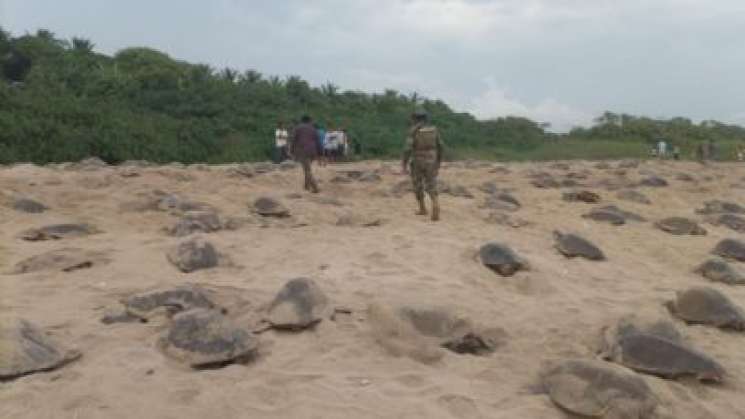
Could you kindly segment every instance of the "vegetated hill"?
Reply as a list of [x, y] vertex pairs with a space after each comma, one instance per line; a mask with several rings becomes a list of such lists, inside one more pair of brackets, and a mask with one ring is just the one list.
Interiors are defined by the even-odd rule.
[[[609, 113], [598, 119], [595, 127], [573, 131], [568, 137], [545, 132], [546, 125], [524, 118], [507, 116], [481, 122], [468, 113], [455, 112], [444, 102], [389, 90], [376, 94], [341, 90], [331, 83], [316, 88], [298, 76], [266, 76], [254, 70], [216, 69], [204, 64], [193, 64], [173, 59], [162, 52], [142, 47], [124, 49], [111, 56], [95, 53], [93, 42], [83, 39], [61, 40], [46, 30], [15, 37], [0, 30], [0, 162], [34, 161], [38, 163], [77, 160], [94, 154], [111, 163], [134, 159], [145, 159], [160, 162], [224, 162], [267, 159], [272, 153], [273, 131], [279, 119], [290, 124], [306, 112], [326, 126], [345, 127], [351, 135], [358, 156], [368, 158], [388, 158], [399, 154], [411, 112], [418, 106], [425, 108], [442, 131], [448, 145], [450, 158], [469, 157], [512, 159], [549, 158], [562, 151], [562, 157], [583, 157], [588, 149], [581, 144], [557, 149], [542, 149], [555, 140], [575, 139], [582, 143], [599, 139], [613, 143], [596, 143], [592, 157], [619, 157], [645, 153], [647, 143], [661, 135], [686, 144], [708, 138], [730, 141], [745, 138], [745, 130], [740, 127], [711, 122], [696, 125], [685, 119], [659, 121]], [[627, 143], [615, 148], [617, 142]]]

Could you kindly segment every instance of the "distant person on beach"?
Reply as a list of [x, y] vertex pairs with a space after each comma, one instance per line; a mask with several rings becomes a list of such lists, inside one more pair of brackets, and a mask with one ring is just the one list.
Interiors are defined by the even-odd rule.
[[280, 121], [277, 125], [275, 132], [275, 162], [280, 163], [288, 158], [288, 145], [289, 135], [288, 131], [284, 125], [284, 123]]
[[660, 140], [657, 144], [657, 157], [661, 159], [665, 159], [667, 155], [667, 144], [664, 140]]
[[699, 143], [696, 149], [696, 155], [697, 159], [700, 163], [705, 164], [707, 161], [709, 156], [708, 153], [708, 145], [702, 142], [703, 143]]
[[324, 144], [324, 154], [327, 161], [334, 162], [338, 154], [339, 145], [339, 132], [330, 128], [326, 133]]
[[304, 177], [304, 189], [313, 193], [318, 193], [319, 191], [317, 184], [312, 174], [311, 166], [313, 161], [319, 158], [322, 152], [321, 143], [318, 137], [319, 131], [312, 124], [311, 116], [305, 115], [301, 119], [301, 123], [295, 129], [291, 140], [290, 149], [293, 156], [302, 166]]
[[318, 140], [319, 144], [319, 148], [321, 151], [320, 155], [318, 156], [319, 160], [322, 164], [326, 164], [325, 157], [326, 133], [327, 133], [326, 129], [319, 123], [312, 124], [317, 131]]
[[349, 139], [346, 130], [340, 127], [339, 132], [339, 133], [341, 141], [341, 156], [345, 158], [349, 156], [350, 152], [350, 148]]
[[713, 160], [717, 160], [718, 154], [718, 148], [716, 144], [712, 138], [708, 142], [707, 147], [708, 159]]
[[440, 219], [440, 211], [437, 186], [437, 177], [442, 159], [443, 145], [439, 132], [436, 127], [428, 123], [428, 114], [423, 111], [416, 111], [413, 116], [413, 126], [406, 141], [402, 162], [402, 168], [404, 175], [410, 171], [414, 190], [419, 206], [418, 215], [427, 215], [427, 210], [425, 202], [425, 190], [430, 197], [432, 202], [432, 213], [431, 218], [434, 222]]

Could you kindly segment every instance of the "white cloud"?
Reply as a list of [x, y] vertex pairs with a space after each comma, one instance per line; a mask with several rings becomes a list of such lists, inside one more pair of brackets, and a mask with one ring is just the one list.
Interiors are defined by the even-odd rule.
[[[270, 75], [298, 74], [315, 84], [331, 81], [343, 88], [378, 92], [388, 88], [445, 100], [456, 110], [469, 110], [484, 118], [513, 114], [549, 122], [559, 131], [591, 121], [591, 115], [607, 110], [636, 114], [684, 116], [696, 120], [712, 118], [745, 122], [739, 114], [745, 86], [741, 69], [745, 67], [745, 53], [740, 44], [745, 32], [745, 0], [425, 0], [287, 0], [271, 2], [259, 0], [177, 0], [109, 2], [94, 0], [0, 0], [0, 24], [18, 34], [45, 26], [62, 37], [81, 36], [91, 38], [102, 51], [110, 53], [127, 46], [146, 45], [161, 49], [177, 58], [242, 69], [252, 68]], [[484, 75], [494, 82], [484, 83]]]
[[576, 126], [581, 126], [591, 124], [593, 118], [592, 114], [560, 102], [553, 98], [546, 98], [533, 105], [529, 105], [509, 96], [505, 90], [500, 88], [492, 81], [487, 81], [487, 89], [480, 95], [472, 99], [467, 109], [479, 119], [488, 119], [509, 116], [516, 116], [525, 117], [540, 122], [547, 122], [551, 124], [551, 131], [565, 132]]

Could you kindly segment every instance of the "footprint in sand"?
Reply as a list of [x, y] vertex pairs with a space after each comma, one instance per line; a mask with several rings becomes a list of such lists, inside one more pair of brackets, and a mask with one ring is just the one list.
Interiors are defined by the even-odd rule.
[[464, 396], [453, 394], [447, 394], [439, 397], [437, 400], [437, 404], [455, 418], [470, 419], [482, 418], [483, 417], [479, 411], [474, 400]]
[[408, 388], [413, 389], [418, 389], [426, 386], [430, 383], [426, 377], [422, 375], [416, 374], [405, 374], [395, 378], [395, 381]]
[[201, 390], [194, 388], [185, 388], [183, 389], [179, 389], [174, 391], [169, 394], [168, 399], [169, 401], [181, 404], [188, 404], [193, 403], [196, 398], [201, 394]]

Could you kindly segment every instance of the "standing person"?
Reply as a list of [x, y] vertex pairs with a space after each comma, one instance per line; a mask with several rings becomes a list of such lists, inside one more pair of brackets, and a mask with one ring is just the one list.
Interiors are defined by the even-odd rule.
[[657, 150], [658, 156], [661, 160], [666, 158], [667, 150], [667, 145], [665, 141], [661, 139], [660, 139], [657, 145]]
[[428, 115], [423, 111], [416, 111], [413, 117], [414, 124], [407, 139], [402, 161], [402, 169], [405, 174], [409, 172], [409, 166], [415, 194], [419, 205], [418, 215], [427, 215], [424, 195], [426, 190], [432, 201], [432, 213], [431, 218], [434, 222], [440, 219], [440, 211], [437, 187], [437, 176], [442, 159], [443, 145], [439, 132], [436, 127], [428, 123]]
[[703, 143], [699, 143], [696, 149], [696, 153], [698, 161], [703, 164], [707, 164], [706, 163], [708, 159], [708, 145]]
[[338, 132], [339, 132], [339, 136], [341, 145], [340, 144], [341, 151], [340, 153], [342, 157], [346, 159], [348, 157], [349, 153], [349, 140], [345, 129], [341, 128]]
[[674, 160], [678, 161], [679, 159], [680, 161], [680, 151], [681, 153], [679, 146], [675, 145], [674, 147], [673, 145], [672, 153]]
[[312, 124], [311, 116], [305, 115], [301, 118], [301, 123], [295, 129], [291, 140], [290, 149], [296, 160], [301, 164], [304, 175], [304, 189], [317, 194], [319, 191], [317, 184], [312, 174], [311, 167], [313, 160], [316, 160], [321, 154], [320, 141], [318, 137], [318, 131]]
[[339, 143], [338, 132], [332, 129], [330, 129], [326, 134], [326, 138], [324, 142], [324, 152], [328, 161], [335, 162], [338, 153]]
[[708, 154], [709, 159], [713, 160], [717, 160], [718, 149], [713, 139], [710, 139], [707, 144]]
[[319, 123], [315, 123], [314, 126], [317, 131], [319, 146], [320, 151], [321, 149], [321, 154], [319, 158], [322, 164], [326, 164], [325, 154], [326, 136], [327, 132]]
[[285, 127], [283, 122], [281, 120], [277, 125], [275, 132], [275, 163], [280, 163], [288, 158], [288, 144], [289, 136], [288, 131]]
[[745, 148], [742, 144], [738, 144], [736, 148], [736, 153], [737, 161], [741, 162], [745, 161]]

